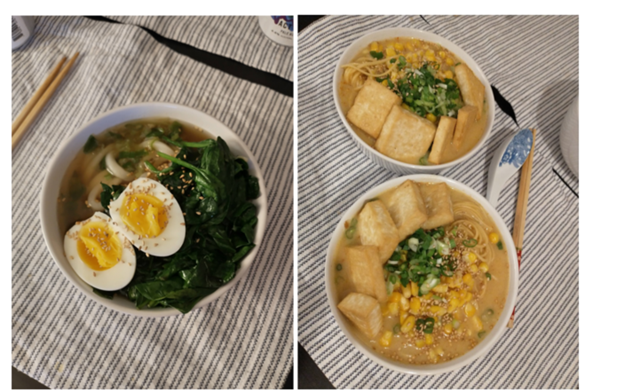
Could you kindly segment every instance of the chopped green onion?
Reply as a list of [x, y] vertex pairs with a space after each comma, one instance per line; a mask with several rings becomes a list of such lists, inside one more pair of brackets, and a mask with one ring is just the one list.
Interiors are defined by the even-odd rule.
[[454, 239], [450, 239], [449, 241], [450, 245], [449, 247], [452, 249], [456, 247], [456, 244]]
[[492, 276], [491, 275], [489, 272], [486, 272], [485, 275], [488, 280], [491, 280]]
[[451, 232], [452, 232], [453, 236], [457, 236], [457, 226], [454, 226]]
[[460, 325], [460, 322], [456, 319], [454, 319], [452, 323], [453, 328], [455, 329], [459, 329]]
[[341, 271], [342, 270], [342, 266], [340, 263], [336, 265], [336, 269], [337, 271]]
[[353, 239], [354, 235], [355, 235], [356, 227], [350, 227], [345, 231], [345, 235], [347, 239]]
[[503, 250], [503, 245], [501, 241], [499, 239], [499, 243], [498, 241], [497, 246], [499, 250]]
[[370, 54], [373, 58], [378, 59], [378, 60], [383, 58], [383, 52], [370, 51]]
[[437, 295], [433, 295], [432, 298], [432, 299], [440, 301], [444, 301], [443, 300], [441, 297]]
[[395, 283], [396, 285], [397, 280], [397, 276], [395, 274], [391, 274], [389, 277], [389, 279], [390, 283], [394, 285]]
[[401, 324], [396, 324], [393, 328], [393, 333], [396, 335], [398, 335], [400, 331], [401, 326], [399, 325]]
[[408, 243], [409, 249], [415, 252], [417, 252], [419, 243], [419, 240], [416, 238], [410, 238], [408, 241]]
[[357, 218], [355, 217], [351, 219], [350, 226], [352, 227], [356, 227], [358, 222]]
[[426, 279], [422, 285], [420, 285], [420, 292], [423, 294], [427, 294], [432, 289], [440, 283], [440, 279], [433, 274], [429, 274]]
[[482, 338], [486, 333], [486, 331], [481, 331], [477, 334], [479, 338]]
[[475, 247], [478, 243], [478, 241], [476, 239], [472, 238], [473, 239], [465, 240], [462, 242], [465, 247], [469, 247], [470, 248]]

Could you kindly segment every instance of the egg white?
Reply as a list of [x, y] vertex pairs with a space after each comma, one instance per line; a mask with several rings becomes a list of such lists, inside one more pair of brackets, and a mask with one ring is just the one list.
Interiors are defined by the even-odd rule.
[[[146, 178], [139, 178], [132, 182], [127, 187], [116, 200], [110, 203], [109, 209], [113, 225], [127, 237], [136, 248], [151, 256], [165, 257], [176, 253], [183, 245], [186, 233], [185, 220], [181, 209], [177, 201], [168, 189], [159, 182]], [[168, 223], [160, 235], [154, 238], [141, 237], [131, 230], [121, 219], [120, 210], [126, 196], [135, 192], [139, 192], [148, 194], [157, 198], [162, 201], [167, 208], [167, 213]]]
[[122, 245], [122, 255], [119, 262], [114, 266], [108, 269], [100, 271], [96, 271], [87, 266], [81, 259], [78, 252], [77, 245], [79, 240], [78, 235], [83, 225], [90, 222], [100, 221], [110, 225], [113, 231], [118, 231], [112, 225], [112, 221], [107, 215], [97, 211], [91, 218], [77, 223], [66, 233], [64, 240], [64, 250], [68, 261], [78, 276], [88, 284], [98, 289], [106, 291], [113, 291], [118, 290], [126, 286], [132, 279], [135, 273], [136, 267], [136, 258], [134, 250], [131, 244], [121, 233], [117, 235]]

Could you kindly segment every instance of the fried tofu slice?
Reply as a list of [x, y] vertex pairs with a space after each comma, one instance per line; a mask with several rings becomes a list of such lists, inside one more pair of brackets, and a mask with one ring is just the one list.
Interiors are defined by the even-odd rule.
[[417, 184], [410, 180], [406, 180], [391, 193], [387, 206], [390, 214], [398, 230], [400, 240], [404, 239], [418, 230], [428, 218], [426, 208], [419, 188]]
[[377, 246], [354, 246], [346, 248], [346, 260], [349, 265], [349, 269], [351, 281], [357, 292], [376, 298], [380, 302], [385, 302], [387, 299], [387, 293], [382, 266], [379, 261], [379, 255]]
[[462, 95], [463, 100], [466, 104], [478, 108], [476, 119], [479, 120], [482, 114], [484, 105], [485, 87], [468, 66], [464, 64], [461, 64], [455, 67], [456, 78]]
[[454, 215], [452, 207], [451, 191], [446, 183], [441, 182], [432, 184], [420, 183], [419, 188], [427, 210], [428, 218], [422, 225], [422, 229], [432, 229], [452, 223], [454, 220]]
[[432, 148], [428, 160], [429, 163], [436, 164], [441, 164], [444, 152], [449, 146], [453, 137], [453, 133], [455, 130], [457, 120], [453, 118], [445, 116], [441, 116], [435, 135]]
[[385, 121], [392, 108], [401, 102], [401, 98], [396, 94], [372, 78], [367, 80], [355, 98], [354, 104], [347, 113], [348, 120], [362, 130], [374, 138], [378, 138], [380, 132]]
[[433, 140], [436, 129], [435, 125], [431, 122], [398, 106], [394, 106], [384, 124], [378, 139], [375, 144], [375, 148], [380, 152], [385, 155], [400, 161], [413, 164], [417, 164], [420, 158], [426, 154], [430, 147]]
[[358, 227], [361, 243], [365, 245], [377, 246], [379, 254], [379, 263], [383, 264], [390, 258], [400, 241], [399, 234], [392, 218], [383, 202], [378, 200], [366, 203], [359, 215]]
[[338, 304], [338, 307], [345, 316], [369, 338], [373, 339], [382, 331], [382, 315], [380, 306], [377, 300], [364, 294], [352, 292]]
[[453, 146], [456, 151], [458, 151], [462, 145], [466, 134], [470, 131], [471, 127], [474, 125], [478, 111], [477, 107], [471, 106], [463, 106], [458, 112], [457, 125], [456, 123], [453, 139]]

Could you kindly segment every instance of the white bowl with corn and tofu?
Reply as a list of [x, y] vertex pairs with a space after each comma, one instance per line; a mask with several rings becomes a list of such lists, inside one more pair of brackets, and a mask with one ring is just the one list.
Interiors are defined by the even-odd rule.
[[424, 375], [451, 371], [468, 364], [489, 352], [505, 331], [516, 301], [518, 285], [518, 270], [517, 257], [512, 238], [504, 222], [493, 207], [480, 194], [460, 183], [437, 175], [415, 174], [392, 179], [366, 192], [344, 213], [331, 238], [326, 258], [325, 273], [326, 290], [331, 310], [341, 330], [353, 345], [376, 363], [400, 372]]
[[355, 41], [345, 50], [337, 63], [333, 79], [333, 97], [339, 116], [358, 147], [363, 153], [380, 166], [400, 174], [425, 173], [436, 173], [466, 161], [482, 146], [492, 130], [494, 119], [494, 97], [487, 78], [475, 61], [457, 45], [433, 33], [407, 28], [391, 28], [368, 33]]

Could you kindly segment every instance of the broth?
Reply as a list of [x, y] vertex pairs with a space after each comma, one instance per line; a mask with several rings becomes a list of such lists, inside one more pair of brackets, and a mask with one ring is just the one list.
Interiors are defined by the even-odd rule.
[[[505, 305], [508, 288], [509, 270], [507, 251], [500, 243], [495, 244], [485, 239], [486, 243], [479, 242], [478, 246], [493, 254], [487, 262], [470, 261], [469, 253], [478, 250], [464, 246], [473, 243], [456, 226], [465, 219], [466, 211], [480, 210], [488, 240], [498, 234], [493, 220], [472, 198], [457, 190], [450, 189], [451, 201], [457, 208], [453, 222], [445, 226], [444, 235], [439, 239], [452, 237], [456, 245], [447, 257], [456, 261], [456, 268], [451, 277], [442, 275], [438, 284], [427, 293], [414, 292], [411, 280], [404, 287], [398, 280], [393, 285], [390, 280], [392, 272], [387, 269], [391, 262], [397, 262], [397, 271], [402, 262], [409, 265], [407, 260], [383, 260], [384, 282], [389, 292], [387, 301], [380, 300], [382, 319], [382, 330], [372, 338], [367, 336], [351, 321], [347, 320], [346, 325], [356, 337], [376, 351], [390, 359], [410, 364], [421, 365], [449, 361], [466, 353], [480, 343], [494, 327]], [[355, 217], [344, 222], [345, 228], [334, 254], [330, 275], [335, 301], [339, 303], [352, 292], [357, 292], [347, 252], [350, 247], [363, 245], [360, 227], [361, 219], [359, 211]], [[432, 332], [428, 334], [417, 327], [404, 332], [403, 328], [409, 316], [414, 316], [415, 320], [433, 318], [434, 324]], [[382, 193], [376, 199], [388, 206], [395, 188]], [[405, 297], [409, 303], [409, 310], [400, 309], [404, 302], [399, 297]], [[471, 276], [472, 289], [463, 280], [466, 273]], [[348, 233], [355, 221], [356, 225], [351, 240]], [[388, 337], [388, 332], [392, 333], [389, 344], [383, 339]], [[393, 303], [397, 303], [398, 311], [393, 311]], [[409, 236], [400, 243], [408, 242]], [[445, 264], [437, 263], [441, 269]]]

